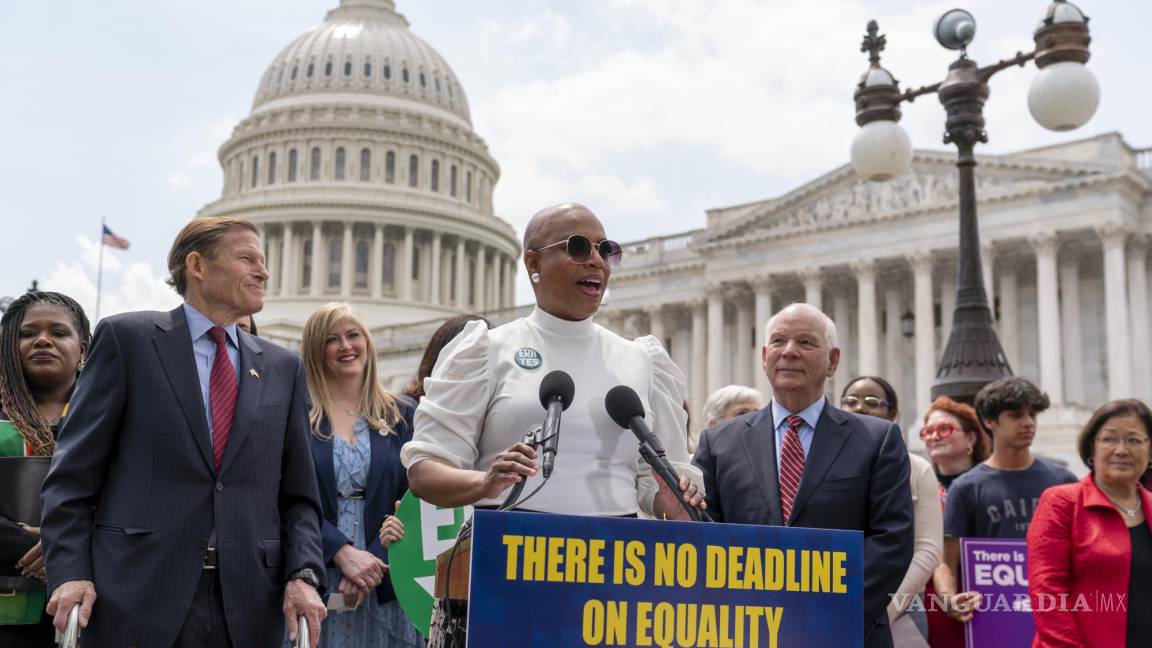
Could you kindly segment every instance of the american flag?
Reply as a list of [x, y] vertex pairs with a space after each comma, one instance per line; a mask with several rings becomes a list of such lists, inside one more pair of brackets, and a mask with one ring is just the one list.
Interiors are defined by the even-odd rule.
[[105, 225], [103, 227], [102, 244], [121, 250], [128, 250], [130, 245], [129, 241], [115, 234]]

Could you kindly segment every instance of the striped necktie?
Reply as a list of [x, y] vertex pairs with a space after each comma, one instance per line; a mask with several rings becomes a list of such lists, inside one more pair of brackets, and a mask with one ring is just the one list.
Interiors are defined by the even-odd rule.
[[216, 343], [216, 350], [210, 376], [210, 403], [213, 428], [212, 433], [213, 458], [215, 469], [219, 472], [233, 422], [238, 390], [238, 384], [235, 371], [229, 358], [227, 350], [227, 335], [223, 328], [216, 326], [207, 331]]
[[799, 436], [799, 428], [805, 421], [799, 416], [793, 415], [786, 418], [787, 426], [782, 445], [779, 476], [780, 486], [780, 497], [783, 520], [787, 526], [792, 512], [795, 498], [799, 489], [805, 463], [805, 459], [801, 442]]

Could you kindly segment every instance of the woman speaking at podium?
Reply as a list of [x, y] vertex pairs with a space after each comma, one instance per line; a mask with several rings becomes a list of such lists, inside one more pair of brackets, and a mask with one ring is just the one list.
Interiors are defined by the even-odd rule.
[[687, 455], [683, 376], [655, 337], [625, 340], [592, 321], [623, 251], [618, 243], [607, 239], [601, 222], [586, 206], [564, 203], [538, 212], [525, 228], [523, 257], [537, 303], [530, 315], [489, 330], [484, 322], [472, 322], [445, 348], [424, 387], [426, 393], [415, 414], [414, 437], [401, 452], [413, 493], [422, 500], [442, 506], [497, 507], [511, 485], [524, 481], [524, 495], [530, 495], [542, 481], [537, 453], [522, 441], [528, 433], [540, 426], [545, 412], [538, 397], [541, 379], [553, 369], [568, 372], [576, 385], [571, 405], [563, 414], [554, 472], [543, 488], [516, 507], [520, 510], [577, 515], [634, 517], [641, 510], [658, 518], [687, 518], [674, 493], [655, 477], [640, 458], [636, 438], [613, 422], [604, 408], [605, 392], [618, 385], [628, 385], [641, 397], [652, 432], [663, 442], [669, 460], [680, 476], [684, 500], [702, 507], [701, 477]]

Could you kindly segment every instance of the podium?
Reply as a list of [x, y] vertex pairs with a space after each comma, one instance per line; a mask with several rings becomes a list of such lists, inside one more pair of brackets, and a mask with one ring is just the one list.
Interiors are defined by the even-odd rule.
[[470, 579], [472, 536], [470, 535], [459, 541], [454, 547], [437, 554], [435, 576], [434, 595], [436, 599], [459, 601], [467, 601]]
[[848, 648], [864, 646], [862, 532], [712, 523], [682, 522], [476, 510], [469, 542], [439, 556], [436, 584], [437, 597], [467, 601], [467, 640], [469, 646], [547, 645], [552, 646], [659, 645], [688, 646], [804, 646], [814, 648]]

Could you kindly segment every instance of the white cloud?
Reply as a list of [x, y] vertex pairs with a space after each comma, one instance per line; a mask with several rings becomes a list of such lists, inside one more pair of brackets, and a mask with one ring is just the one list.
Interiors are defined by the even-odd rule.
[[216, 152], [218, 147], [230, 137], [233, 129], [240, 119], [234, 115], [226, 115], [204, 122], [177, 128], [174, 137], [174, 145], [178, 161], [177, 166], [168, 176], [168, 186], [174, 190], [181, 191], [204, 185], [210, 185], [215, 189], [215, 184], [219, 182], [221, 172]]
[[[596, 17], [559, 21], [551, 11], [524, 10], [521, 22], [492, 20], [482, 27], [488, 78], [469, 86], [477, 129], [490, 143], [504, 171], [497, 189], [497, 209], [518, 226], [538, 207], [564, 200], [603, 201], [610, 211], [640, 217], [628, 225], [642, 235], [668, 234], [683, 222], [686, 229], [702, 222], [703, 209], [781, 194], [848, 161], [848, 146], [856, 131], [852, 91], [869, 60], [858, 48], [869, 19], [878, 17], [882, 33], [890, 35], [882, 61], [907, 88], [941, 81], [956, 53], [941, 49], [929, 34], [935, 19], [952, 6], [950, 0], [922, 0], [895, 11], [861, 0], [827, 0], [815, 8], [806, 0], [607, 0], [584, 8]], [[987, 114], [996, 145], [1022, 147], [1051, 142], [1051, 136], [1032, 125], [1025, 106], [1026, 92], [1035, 70], [1005, 72], [992, 88], [999, 100], [989, 103]], [[904, 106], [904, 124], [916, 147], [942, 149], [943, 110], [934, 96]], [[1031, 45], [1030, 24], [1014, 27], [993, 20], [973, 48], [974, 56], [1006, 56]], [[751, 191], [722, 187], [726, 179], [701, 164], [730, 168]], [[992, 0], [971, 0], [970, 9], [987, 16], [1001, 16]]]
[[[105, 251], [99, 315], [104, 316], [135, 310], [168, 310], [180, 302], [179, 296], [164, 282], [165, 272], [155, 273], [151, 264], [144, 262], [133, 262], [125, 265], [115, 258], [113, 251]], [[76, 241], [81, 248], [80, 261], [59, 261], [40, 284], [41, 288], [66, 294], [80, 303], [91, 318], [96, 316], [97, 278], [95, 254], [98, 250], [90, 239], [79, 234]]]
[[76, 234], [76, 240], [81, 249], [80, 257], [83, 261], [86, 268], [95, 276], [101, 262], [100, 256], [102, 247], [104, 247], [102, 261], [105, 272], [118, 272], [122, 266], [119, 256], [122, 252], [102, 246], [98, 240], [83, 234]]

